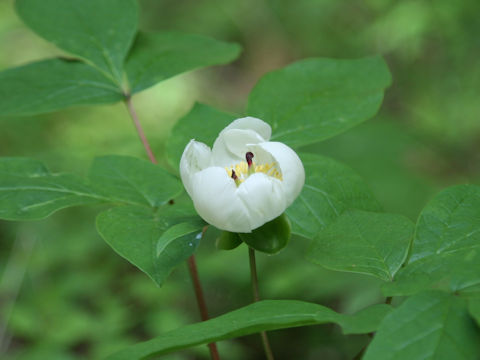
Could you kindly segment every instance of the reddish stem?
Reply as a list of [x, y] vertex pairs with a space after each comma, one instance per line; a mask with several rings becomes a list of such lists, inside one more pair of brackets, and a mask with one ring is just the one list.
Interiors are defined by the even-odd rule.
[[[209, 319], [209, 317], [205, 300], [199, 277], [195, 259], [194, 255], [189, 257], [188, 262], [189, 271], [192, 279], [196, 297], [198, 306], [200, 311], [202, 321], [205, 321]], [[214, 360], [220, 360], [219, 354], [215, 343], [208, 344], [210, 352], [211, 358]]]
[[[195, 256], [191, 255], [187, 262], [192, 280], [197, 302], [199, 308], [202, 321], [205, 321], [209, 319], [208, 312], [196, 265]], [[129, 113], [133, 121], [138, 134], [146, 152], [151, 162], [157, 165], [157, 161], [152, 151], [139, 120], [131, 99], [132, 96], [126, 95], [125, 102]], [[220, 360], [219, 354], [215, 343], [208, 344], [212, 360]]]
[[134, 123], [137, 133], [138, 134], [146, 152], [149, 158], [152, 163], [157, 164], [157, 161], [152, 151], [148, 141], [145, 135], [132, 102], [131, 100], [131, 96], [127, 96], [125, 102], [130, 115]]

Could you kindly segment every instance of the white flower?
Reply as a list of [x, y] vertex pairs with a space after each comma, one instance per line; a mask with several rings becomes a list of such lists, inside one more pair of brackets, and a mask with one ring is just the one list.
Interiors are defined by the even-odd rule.
[[247, 233], [280, 216], [299, 194], [304, 184], [305, 174], [301, 160], [291, 148], [280, 142], [269, 142], [272, 130], [268, 124], [256, 118], [246, 117], [234, 121], [221, 132], [215, 141], [212, 150], [203, 143], [191, 140], [184, 150], [180, 163], [180, 172], [183, 183], [194, 204], [196, 211], [204, 220], [220, 229], [240, 233]]

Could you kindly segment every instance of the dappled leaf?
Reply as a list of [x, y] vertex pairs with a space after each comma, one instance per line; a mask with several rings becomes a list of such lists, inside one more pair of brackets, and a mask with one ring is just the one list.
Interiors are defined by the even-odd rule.
[[257, 117], [269, 123], [272, 127], [272, 140], [283, 142], [294, 148], [326, 139], [345, 131], [375, 115], [381, 105], [385, 88], [390, 85], [391, 77], [387, 66], [381, 57], [373, 57], [354, 60], [314, 59], [301, 60], [282, 69], [274, 71], [264, 76], [257, 84], [250, 94], [247, 111], [248, 115]]
[[330, 323], [337, 323], [343, 328], [345, 333], [367, 333], [375, 330], [380, 322], [392, 309], [386, 305], [375, 305], [353, 315], [347, 315], [339, 314], [324, 306], [306, 302], [291, 300], [265, 300], [247, 306], [210, 320], [186, 326], [166, 333], [155, 339], [138, 344], [112, 355], [107, 359], [114, 360], [126, 360], [143, 359], [147, 357], [158, 356], [197, 345], [238, 337], [264, 331], [294, 327]]
[[339, 217], [316, 236], [309, 247], [307, 258], [311, 261], [333, 270], [363, 273], [375, 276], [386, 281], [391, 280], [406, 258], [410, 242], [413, 236], [414, 225], [409, 219], [399, 215], [380, 213], [374, 213], [356, 210], [349, 210]]
[[304, 166], [306, 175], [305, 185], [300, 195], [286, 212], [292, 224], [292, 232], [311, 239], [322, 229], [336, 219], [344, 211], [350, 208], [374, 211], [380, 210], [380, 206], [369, 189], [360, 176], [346, 166], [334, 160], [318, 155], [302, 153], [300, 156]]
[[223, 42], [203, 36], [198, 35], [184, 34], [176, 32], [161, 32], [157, 33], [139, 33], [132, 48], [125, 65], [132, 94], [138, 92], [168, 78], [190, 70], [207, 66], [227, 63], [235, 59], [240, 52], [240, 47], [235, 44]]
[[0, 72], [0, 115], [23, 115], [43, 113], [52, 111], [75, 105], [112, 103], [122, 100], [123, 96], [118, 86], [95, 69], [79, 61], [70, 61], [62, 59], [49, 59], [14, 68]]
[[59, 47], [88, 61], [113, 78], [120, 87], [122, 80], [122, 73], [123, 62], [130, 47], [137, 29], [138, 7], [136, 0], [22, 0], [16, 0], [16, 7], [18, 14], [27, 25], [38, 34]]
[[478, 331], [467, 314], [464, 302], [455, 296], [439, 292], [426, 292], [407, 299], [404, 303], [385, 317], [381, 323], [375, 336], [365, 355], [364, 360], [374, 360], [407, 359], [411, 360], [424, 359], [478, 359], [480, 355]]

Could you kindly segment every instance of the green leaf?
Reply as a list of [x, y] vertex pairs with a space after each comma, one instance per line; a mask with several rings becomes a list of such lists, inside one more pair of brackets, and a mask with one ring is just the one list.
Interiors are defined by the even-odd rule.
[[460, 291], [457, 293], [463, 297], [468, 298], [475, 298], [480, 299], [480, 283], [476, 283], [468, 287], [466, 287], [460, 290]]
[[206, 223], [199, 218], [197, 219], [193, 219], [189, 222], [177, 224], [173, 226], [163, 233], [157, 243], [157, 248], [155, 264], [157, 283], [162, 284], [173, 269], [193, 254], [198, 246], [202, 237], [202, 229]]
[[136, 32], [138, 17], [138, 6], [136, 0], [22, 0], [16, 0], [16, 9], [21, 19], [33, 30], [42, 37], [61, 48], [90, 62], [121, 84], [123, 75], [122, 70], [124, 60], [131, 45]]
[[197, 217], [190, 199], [185, 195], [171, 199], [181, 191], [181, 182], [157, 166], [143, 160], [122, 156], [106, 156], [95, 160], [90, 173], [91, 186], [71, 175], [51, 174], [40, 162], [30, 159], [0, 158], [0, 218], [10, 220], [22, 220], [43, 218], [60, 209], [71, 206], [104, 202], [116, 202], [142, 205], [117, 207], [101, 213], [97, 219], [97, 227], [100, 234], [112, 248], [151, 277], [160, 286], [174, 268], [194, 253], [200, 239], [197, 235], [205, 223]]
[[222, 112], [206, 105], [196, 103], [190, 112], [178, 121], [173, 128], [171, 133], [167, 140], [166, 151], [168, 161], [174, 169], [178, 169], [181, 157], [186, 146], [191, 138], [204, 143], [211, 147], [221, 130], [238, 117]]
[[302, 153], [300, 156], [304, 166], [306, 175], [305, 185], [300, 195], [292, 205], [287, 209], [286, 213], [292, 222], [292, 233], [313, 239], [319, 231], [332, 222], [346, 210], [351, 208], [378, 212], [381, 208], [370, 190], [361, 177], [348, 167], [331, 159], [318, 155]]
[[89, 178], [97, 191], [113, 199], [135, 205], [146, 205], [152, 207], [157, 207], [164, 204], [178, 195], [182, 192], [183, 186], [180, 181], [159, 166], [142, 159], [126, 156], [103, 156], [95, 159], [89, 174]]
[[250, 247], [255, 250], [269, 254], [274, 254], [286, 247], [291, 237], [291, 226], [289, 220], [283, 213], [282, 215], [254, 230], [250, 233], [239, 233], [240, 238]]
[[220, 235], [216, 238], [216, 245], [217, 249], [222, 250], [231, 250], [236, 248], [243, 243], [238, 234], [226, 231], [221, 231]]
[[113, 103], [123, 99], [120, 89], [110, 80], [93, 68], [79, 61], [72, 61], [61, 59], [49, 59], [0, 72], [0, 115], [25, 115], [49, 112], [75, 105]]
[[269, 73], [260, 80], [249, 96], [247, 115], [257, 117], [269, 123], [272, 127], [272, 140], [283, 142], [294, 148], [304, 145], [321, 141], [343, 132], [375, 115], [382, 103], [384, 90], [391, 84], [391, 77], [387, 66], [381, 57], [373, 57], [354, 60], [310, 59], [299, 61], [282, 69]]
[[227, 43], [203, 36], [186, 34], [175, 32], [163, 32], [159, 33], [139, 33], [126, 62], [126, 69], [132, 93], [138, 92], [168, 78], [190, 70], [202, 67], [227, 63], [233, 60], [239, 55], [241, 48], [237, 44]]
[[364, 360], [374, 360], [407, 359], [411, 360], [422, 359], [478, 359], [480, 355], [479, 348], [478, 333], [466, 311], [464, 302], [460, 298], [439, 292], [426, 292], [409, 298], [400, 306], [384, 318], [376, 334], [365, 355]]
[[193, 346], [247, 335], [259, 332], [293, 327], [331, 323], [336, 323], [343, 327], [345, 333], [367, 333], [375, 330], [380, 322], [391, 310], [390, 306], [382, 305], [375, 305], [353, 315], [347, 315], [339, 314], [326, 307], [316, 304], [292, 300], [265, 300], [247, 306], [210, 320], [190, 325], [168, 332], [161, 336], [152, 340], [138, 344], [112, 355], [107, 359], [114, 360], [124, 360], [144, 359], [148, 357], [158, 356]]
[[[146, 207], [136, 206], [125, 206], [113, 208], [99, 214], [97, 218], [97, 229], [103, 238], [118, 254], [126, 259], [148, 275], [157, 285], [162, 285], [164, 281], [173, 268], [193, 254], [199, 241], [192, 234], [195, 230], [196, 225], [199, 230], [203, 225], [196, 216], [186, 211], [179, 204], [168, 204], [162, 206], [154, 212]], [[181, 224], [166, 232], [166, 230], [177, 224]], [[182, 224], [187, 222], [191, 225]]]
[[421, 213], [417, 223], [416, 232], [409, 258], [406, 266], [400, 270], [392, 284], [386, 284], [383, 289], [384, 293], [391, 295], [409, 295], [429, 287], [443, 288], [455, 292], [480, 283], [480, 219], [480, 187], [472, 185], [462, 185], [448, 188], [436, 196], [424, 209]]
[[52, 174], [39, 162], [33, 159], [13, 158], [0, 158], [0, 218], [8, 220], [31, 220], [44, 218], [56, 211], [71, 206], [97, 203], [110, 200], [95, 192], [80, 179], [72, 175], [64, 174]]
[[173, 243], [177, 240], [185, 236], [191, 235], [193, 233], [198, 236], [200, 230], [205, 226], [205, 222], [201, 221], [201, 220], [197, 218], [195, 222], [190, 222], [180, 223], [173, 226], [163, 233], [158, 241], [157, 246], [157, 258]]
[[468, 309], [470, 314], [476, 321], [479, 326], [480, 326], [480, 298], [472, 298], [468, 300]]
[[414, 229], [414, 224], [407, 218], [399, 215], [380, 213], [373, 213], [356, 210], [349, 210], [339, 217], [331, 224], [317, 235], [310, 246], [306, 257], [311, 261], [332, 270], [362, 273], [372, 275], [386, 281], [391, 281], [405, 260]]

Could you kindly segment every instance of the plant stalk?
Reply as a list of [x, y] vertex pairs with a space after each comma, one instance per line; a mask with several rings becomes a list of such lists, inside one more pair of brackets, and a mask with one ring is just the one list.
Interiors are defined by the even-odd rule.
[[[187, 261], [188, 266], [193, 285], [197, 303], [200, 313], [202, 321], [205, 321], [209, 319], [208, 312], [198, 272], [194, 255], [191, 255]], [[125, 95], [125, 102], [127, 109], [134, 124], [138, 135], [150, 160], [153, 164], [157, 164], [157, 161], [152, 151], [149, 143], [146, 137], [138, 117], [130, 95]], [[220, 360], [220, 359], [216, 343], [208, 344], [212, 360]]]
[[[258, 302], [260, 300], [258, 282], [258, 278], [256, 266], [255, 250], [249, 247], [249, 260], [251, 276], [251, 281], [253, 298], [254, 302]], [[266, 357], [269, 360], [274, 360], [273, 352], [272, 352], [268, 338], [267, 333], [263, 330], [260, 334], [262, 341], [263, 346]]]
[[[191, 255], [187, 261], [189, 270], [192, 280], [196, 297], [197, 302], [201, 316], [202, 321], [205, 321], [209, 319], [208, 311], [207, 308], [203, 292], [199, 278], [198, 271], [196, 264], [195, 256]], [[220, 359], [216, 343], [209, 343], [208, 345], [210, 353], [212, 360], [220, 360]]]
[[131, 98], [131, 96], [127, 95], [126, 98], [125, 102], [129, 113], [133, 121], [138, 135], [149, 158], [152, 163], [157, 164], [157, 161], [152, 151], [148, 141], [146, 137], [140, 122], [134, 107]]

